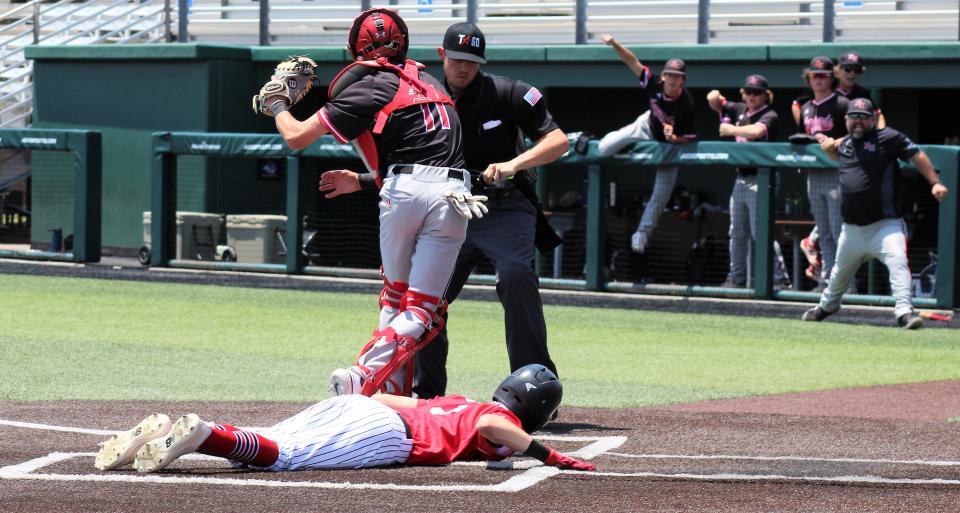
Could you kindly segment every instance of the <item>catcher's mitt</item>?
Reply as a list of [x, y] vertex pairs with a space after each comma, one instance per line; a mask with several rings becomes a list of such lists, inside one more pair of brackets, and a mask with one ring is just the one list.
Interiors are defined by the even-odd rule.
[[317, 62], [306, 56], [291, 56], [278, 64], [270, 81], [265, 84], [253, 98], [253, 110], [258, 113], [273, 117], [273, 113], [269, 107], [274, 103], [273, 99], [278, 97], [288, 106], [292, 106], [302, 99], [315, 83]]

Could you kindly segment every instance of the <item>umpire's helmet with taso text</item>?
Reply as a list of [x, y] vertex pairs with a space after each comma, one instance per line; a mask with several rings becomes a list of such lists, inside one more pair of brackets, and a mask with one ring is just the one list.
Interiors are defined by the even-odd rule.
[[503, 404], [520, 419], [526, 432], [531, 433], [539, 429], [550, 420], [559, 407], [562, 397], [562, 386], [556, 375], [545, 366], [538, 364], [530, 364], [516, 370], [499, 385], [492, 399]]
[[372, 60], [383, 57], [396, 62], [401, 62], [405, 59], [409, 44], [409, 35], [407, 26], [398, 13], [392, 10], [384, 8], [373, 8], [362, 13], [355, 19], [348, 35], [348, 50], [354, 59]]

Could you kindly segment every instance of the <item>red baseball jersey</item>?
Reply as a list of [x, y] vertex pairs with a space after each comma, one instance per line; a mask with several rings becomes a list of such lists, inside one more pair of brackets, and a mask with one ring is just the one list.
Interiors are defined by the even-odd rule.
[[511, 411], [498, 403], [480, 403], [458, 395], [450, 395], [427, 400], [419, 400], [417, 406], [413, 408], [396, 409], [410, 428], [413, 447], [406, 463], [420, 465], [445, 464], [457, 460], [501, 460], [511, 455], [513, 451], [506, 447], [494, 445], [479, 435], [477, 428], [477, 423], [480, 417], [487, 414], [499, 415], [522, 429], [522, 423]]

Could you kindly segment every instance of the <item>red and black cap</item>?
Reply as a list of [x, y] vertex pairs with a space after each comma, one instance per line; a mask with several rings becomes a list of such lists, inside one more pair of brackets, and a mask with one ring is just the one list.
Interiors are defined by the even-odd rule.
[[850, 102], [847, 110], [847, 114], [863, 114], [873, 116], [876, 112], [874, 106], [870, 100], [866, 98], [856, 98]]
[[838, 63], [841, 67], [855, 67], [859, 71], [863, 71], [863, 63], [861, 57], [857, 53], [852, 51], [848, 51], [843, 53], [839, 56]]
[[746, 90], [753, 90], [764, 91], [768, 89], [768, 81], [764, 76], [757, 74], [747, 76], [744, 83], [742, 88]]
[[450, 26], [446, 31], [443, 41], [443, 48], [446, 56], [453, 59], [470, 61], [485, 64], [485, 38], [483, 33], [475, 24], [468, 22], [461, 22]]
[[681, 75], [686, 76], [686, 68], [685, 63], [683, 60], [676, 58], [670, 58], [666, 63], [663, 69], [663, 73], [667, 73]]
[[809, 66], [805, 70], [806, 73], [820, 74], [833, 72], [834, 63], [829, 57], [823, 56], [818, 56], [811, 59]]

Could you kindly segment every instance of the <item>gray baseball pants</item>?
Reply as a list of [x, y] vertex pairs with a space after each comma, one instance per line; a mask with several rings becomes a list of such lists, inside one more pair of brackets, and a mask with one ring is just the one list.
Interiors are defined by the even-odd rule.
[[894, 313], [896, 317], [913, 312], [911, 300], [911, 285], [912, 277], [908, 264], [906, 251], [907, 247], [906, 230], [902, 219], [892, 218], [879, 221], [863, 226], [843, 223], [836, 255], [836, 262], [827, 285], [822, 294], [819, 307], [826, 312], [833, 312], [840, 308], [841, 299], [861, 264], [872, 258], [878, 258], [888, 269], [892, 295], [896, 301]]
[[[637, 230], [646, 233], [648, 237], [657, 226], [660, 216], [670, 198], [676, 182], [678, 171], [678, 167], [661, 167], [657, 169], [652, 195], [646, 205]], [[640, 116], [632, 123], [605, 135], [598, 143], [598, 148], [601, 156], [606, 157], [611, 156], [623, 149], [639, 141], [654, 140], [650, 127], [650, 111], [648, 110]]]

